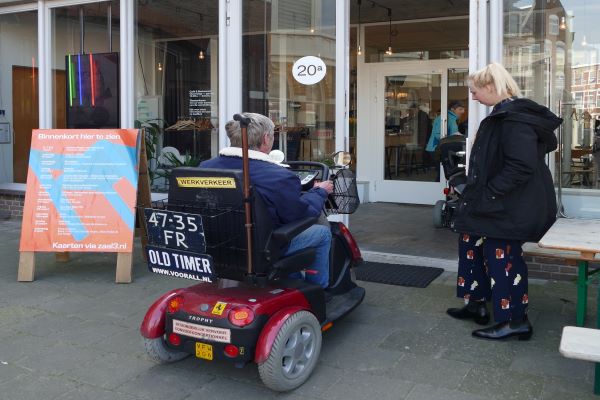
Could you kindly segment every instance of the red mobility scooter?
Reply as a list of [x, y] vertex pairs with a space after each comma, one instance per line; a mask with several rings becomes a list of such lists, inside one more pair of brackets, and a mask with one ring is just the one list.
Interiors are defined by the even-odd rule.
[[[260, 195], [249, 184], [246, 127], [250, 120], [235, 114], [242, 127], [244, 171], [191, 168], [173, 169], [166, 208], [145, 210], [149, 241], [146, 251], [150, 271], [156, 273], [202, 281], [192, 286], [171, 290], [160, 297], [149, 307], [140, 329], [148, 356], [160, 363], [176, 362], [190, 355], [208, 361], [225, 360], [239, 367], [251, 362], [257, 362], [260, 376], [265, 385], [275, 391], [289, 391], [304, 383], [315, 368], [320, 352], [323, 332], [362, 302], [365, 292], [351, 278], [351, 269], [361, 261], [360, 251], [348, 228], [340, 222], [331, 222], [332, 240], [330, 255], [330, 286], [327, 290], [303, 280], [287, 278], [294, 272], [312, 273], [309, 269], [315, 256], [315, 249], [306, 249], [284, 258], [280, 250], [303, 230], [317, 222], [317, 218], [310, 218], [273, 229], [270, 217]], [[332, 177], [335, 188], [327, 212], [355, 210], [358, 204], [355, 179], [350, 170], [342, 168]], [[326, 164], [295, 162], [292, 167], [302, 181], [303, 187], [310, 187], [316, 180], [330, 177]], [[336, 158], [340, 160], [345, 157], [339, 153]]]

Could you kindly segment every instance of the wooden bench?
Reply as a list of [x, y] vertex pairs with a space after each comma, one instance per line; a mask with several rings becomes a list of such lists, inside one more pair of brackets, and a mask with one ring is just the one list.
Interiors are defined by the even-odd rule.
[[588, 286], [591, 280], [590, 277], [600, 272], [600, 269], [596, 269], [590, 270], [589, 266], [589, 262], [600, 262], [600, 254], [596, 254], [593, 259], [583, 258], [580, 251], [560, 250], [540, 247], [535, 243], [525, 243], [522, 248], [525, 256], [551, 258], [566, 260], [569, 265], [578, 265], [577, 284], [576, 324], [579, 327], [584, 326], [587, 310]]
[[594, 394], [600, 395], [600, 330], [580, 327], [567, 326], [563, 328], [559, 350], [564, 357], [569, 358], [595, 362]]

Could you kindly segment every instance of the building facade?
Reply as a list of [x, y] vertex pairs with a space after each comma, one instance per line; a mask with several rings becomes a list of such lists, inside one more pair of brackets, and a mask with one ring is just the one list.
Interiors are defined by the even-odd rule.
[[448, 103], [460, 100], [468, 110], [456, 123], [472, 142], [479, 122], [490, 111], [469, 99], [466, 77], [493, 60], [504, 63], [518, 81], [525, 96], [548, 106], [566, 120], [558, 133], [562, 147], [548, 158], [566, 215], [593, 218], [600, 217], [600, 189], [598, 160], [593, 151], [600, 120], [600, 28], [594, 23], [600, 16], [600, 4], [590, 0], [433, 0], [425, 2], [416, 0], [217, 0], [205, 1], [161, 0], [40, 0], [36, 1], [0, 1], [0, 110], [5, 110], [0, 125], [0, 183], [25, 183], [32, 128], [61, 128], [144, 127], [156, 146], [150, 154], [154, 190], [165, 187], [160, 168], [173, 163], [192, 164], [215, 155], [227, 142], [223, 124], [239, 111], [259, 112], [270, 117], [276, 124], [277, 144], [290, 159], [320, 160], [336, 150], [348, 150], [356, 154], [356, 170], [363, 200], [431, 204], [440, 198], [445, 182], [439, 166], [425, 150], [436, 119], [444, 135], [448, 134]]

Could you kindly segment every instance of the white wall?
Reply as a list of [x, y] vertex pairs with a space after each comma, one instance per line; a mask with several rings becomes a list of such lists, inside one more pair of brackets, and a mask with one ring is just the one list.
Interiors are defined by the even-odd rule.
[[[12, 129], [13, 125], [12, 88], [12, 65], [32, 67], [32, 56], [37, 67], [37, 12], [25, 12], [20, 14], [0, 15], [0, 109], [5, 110], [7, 120], [9, 121]], [[13, 182], [13, 145], [12, 140], [10, 144], [0, 144], [0, 183]]]
[[564, 207], [564, 213], [569, 217], [585, 218], [600, 219], [600, 198], [598, 190], [584, 189], [563, 189], [563, 198], [562, 202]]

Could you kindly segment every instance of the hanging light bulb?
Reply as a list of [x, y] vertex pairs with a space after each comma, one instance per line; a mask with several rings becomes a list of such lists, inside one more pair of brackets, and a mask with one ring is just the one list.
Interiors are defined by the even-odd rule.
[[391, 8], [388, 8], [389, 26], [388, 48], [385, 54], [390, 55], [393, 53], [392, 50], [391, 42], [392, 32], [392, 17]]
[[564, 16], [562, 17], [561, 18], [559, 28], [561, 30], [565, 30], [567, 28], [566, 24], [566, 20]]
[[[200, 36], [204, 35], [203, 34], [203, 16], [204, 15], [200, 14]], [[201, 49], [198, 54], [199, 61], [200, 60], [204, 60], [205, 58], [205, 54], [203, 49]]]
[[160, 62], [159, 61], [157, 67], [158, 71], [162, 71], [163, 69], [162, 63]]
[[357, 55], [362, 55], [362, 51], [360, 42], [361, 30], [361, 6], [362, 0], [357, 0], [358, 6], [358, 20], [357, 39]]

